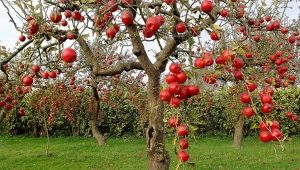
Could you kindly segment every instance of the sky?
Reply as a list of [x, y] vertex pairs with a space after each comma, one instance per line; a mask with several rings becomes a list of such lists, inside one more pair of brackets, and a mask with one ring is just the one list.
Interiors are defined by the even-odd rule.
[[[10, 20], [6, 12], [7, 12], [2, 3], [0, 3], [0, 45], [3, 45], [10, 49], [14, 48], [20, 34], [21, 33], [17, 32], [12, 23], [8, 21]], [[288, 9], [287, 11], [289, 17], [290, 15], [290, 18], [297, 18], [297, 17], [300, 13], [300, 9], [298, 8], [300, 5], [300, 1], [297, 2], [294, 0], [294, 2], [290, 3], [290, 7], [293, 7], [293, 9]], [[269, 4], [272, 3], [272, 0], [267, 0], [265, 1]]]

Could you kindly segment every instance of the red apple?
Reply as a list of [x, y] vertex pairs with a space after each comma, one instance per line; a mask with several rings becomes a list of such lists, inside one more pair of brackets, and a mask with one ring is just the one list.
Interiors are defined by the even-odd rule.
[[68, 63], [71, 63], [75, 61], [77, 57], [77, 53], [71, 48], [67, 48], [65, 49], [61, 52], [61, 56], [62, 60]]
[[27, 38], [23, 35], [20, 35], [19, 37], [19, 41], [24, 42], [26, 39]]
[[51, 12], [50, 16], [50, 20], [54, 23], [59, 23], [61, 21], [62, 17], [61, 13], [55, 10]]
[[32, 77], [28, 76], [24, 76], [26, 77], [23, 77], [22, 81], [24, 86], [30, 86], [33, 82], [33, 81]]
[[261, 131], [259, 134], [259, 138], [262, 142], [266, 143], [270, 141], [271, 141], [272, 137], [271, 133], [267, 131]]
[[177, 135], [180, 136], [187, 136], [189, 134], [188, 127], [185, 125], [181, 125], [177, 127]]
[[188, 140], [186, 139], [180, 139], [179, 142], [180, 149], [187, 149], [189, 145], [188, 142]]
[[123, 11], [122, 11], [121, 15], [121, 19], [124, 24], [127, 25], [132, 25], [133, 23], [133, 18], [134, 20], [132, 12], [129, 10], [125, 10]]
[[203, 0], [200, 7], [200, 10], [204, 12], [205, 13], [210, 13], [212, 11], [213, 7], [212, 1], [210, 0]]
[[189, 154], [185, 151], [179, 151], [177, 157], [181, 162], [187, 162], [185, 161], [189, 160]]
[[179, 33], [184, 33], [186, 30], [186, 24], [183, 22], [179, 23], [176, 25], [176, 31]]

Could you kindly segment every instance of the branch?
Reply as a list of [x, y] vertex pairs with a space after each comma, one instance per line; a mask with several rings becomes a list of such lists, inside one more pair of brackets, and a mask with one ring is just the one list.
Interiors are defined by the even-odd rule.
[[[82, 36], [78, 35], [77, 39], [76, 40], [79, 44], [80, 48], [82, 51], [87, 60], [87, 63], [91, 65], [93, 67], [91, 68], [97, 69], [98, 67], [98, 63], [99, 62], [95, 61], [95, 56], [91, 49], [87, 43], [83, 38]], [[76, 30], [76, 34], [78, 34], [78, 30]]]
[[[5, 69], [4, 66], [6, 64], [10, 61], [19, 53], [23, 50], [30, 44], [34, 41], [32, 40], [34, 39], [30, 40], [26, 42], [21, 46], [14, 52], [9, 56], [2, 61], [0, 61], [0, 70], [4, 73], [6, 77], [6, 81], [8, 81], [8, 74], [7, 74]], [[41, 44], [43, 40], [43, 39], [42, 37], [41, 40]], [[32, 56], [34, 52], [34, 51], [33, 49]]]
[[65, 7], [58, 4], [60, 3], [53, 2], [50, 0], [43, 0], [47, 3], [53, 5], [57, 7], [62, 11], [66, 10], [67, 9], [74, 11], [75, 10], [80, 10], [80, 6], [77, 5], [72, 3], [71, 6], [67, 6]]
[[143, 7], [147, 7], [153, 9], [157, 7], [161, 7], [162, 5], [162, 3], [160, 2], [148, 2], [144, 4]]
[[[191, 33], [186, 33], [185, 35], [179, 36], [175, 34], [166, 41], [167, 42], [166, 45], [162, 51], [157, 54], [157, 60], [154, 64], [155, 69], [159, 70], [164, 71], [166, 65], [168, 61], [168, 58], [173, 52], [179, 44], [185, 41], [192, 36]], [[217, 11], [215, 11], [210, 15], [213, 16], [206, 19], [203, 21], [202, 22], [199, 29], [200, 29], [200, 32], [216, 22], [217, 15]]]
[[93, 70], [94, 74], [97, 76], [111, 76], [122, 73], [124, 71], [129, 71], [135, 69], [139, 70], [143, 70], [143, 68], [139, 62], [129, 62], [127, 63], [118, 63], [111, 68], [107, 69], [105, 69]]
[[[148, 57], [147, 52], [146, 54], [145, 48], [143, 44], [137, 28], [136, 24], [131, 24], [133, 25], [126, 26], [129, 36], [131, 40], [133, 49], [132, 50], [134, 55], [137, 56], [138, 59], [141, 65], [146, 72], [147, 74], [151, 74], [151, 73], [154, 69], [153, 65]], [[136, 15], [135, 9], [131, 9], [131, 11], [133, 14], [133, 16], [137, 16]]]
[[48, 50], [47, 49], [56, 45], [57, 45], [61, 44], [59, 42], [55, 42], [50, 44], [49, 44], [42, 47], [40, 48], [44, 51]]
[[12, 16], [11, 16], [9, 8], [7, 7], [3, 1], [4, 0], [1, 0], [2, 3], [5, 8], [6, 8], [8, 16], [10, 17], [11, 21], [14, 25], [17, 31], [18, 30], [20, 32], [22, 32], [18, 27]]
[[154, 64], [155, 69], [160, 70], [162, 72], [163, 72], [167, 63], [168, 59], [168, 58], [175, 50], [177, 46], [177, 43], [175, 39], [173, 38], [175, 37], [171, 37], [165, 42], [167, 42], [164, 48], [159, 52], [157, 56], [157, 60]]
[[61, 6], [57, 3], [53, 2], [49, 0], [43, 0], [47, 3], [53, 5], [61, 9], [63, 9], [65, 8]]
[[18, 48], [17, 49], [17, 50], [8, 57], [2, 61], [0, 61], [0, 65], [2, 66], [7, 63], [12, 59], [20, 52], [30, 44], [34, 41], [32, 40], [30, 40], [28, 41]]

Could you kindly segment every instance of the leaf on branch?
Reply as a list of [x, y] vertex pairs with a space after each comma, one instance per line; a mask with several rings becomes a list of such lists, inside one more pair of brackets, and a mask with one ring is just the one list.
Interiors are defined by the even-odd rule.
[[256, 123], [252, 123], [250, 127], [250, 129], [255, 129], [259, 128], [258, 124]]
[[212, 25], [212, 30], [215, 31], [219, 32], [223, 32], [223, 30], [219, 25], [215, 24]]
[[87, 3], [88, 4], [96, 2], [96, 0], [81, 0], [82, 3]]
[[80, 5], [81, 4], [80, 1], [76, 1], [72, 2], [73, 4]]
[[[173, 141], [173, 146], [175, 146], [177, 141], [177, 140], [176, 136]], [[175, 152], [176, 154], [176, 150], [175, 148]]]
[[79, 36], [84, 39], [85, 39], [89, 37], [89, 35], [87, 34], [83, 34]]
[[272, 121], [267, 120], [266, 123], [266, 124], [271, 126], [272, 125]]
[[195, 43], [195, 42], [194, 38], [189, 38], [188, 41], [189, 45], [193, 46]]
[[235, 50], [236, 53], [241, 55], [245, 55], [246, 51], [244, 48], [240, 47]]
[[191, 125], [189, 125], [189, 129], [193, 132], [197, 131], [198, 129], [198, 127]]
[[186, 74], [188, 78], [194, 78], [194, 76], [192, 72], [190, 71], [185, 71]]

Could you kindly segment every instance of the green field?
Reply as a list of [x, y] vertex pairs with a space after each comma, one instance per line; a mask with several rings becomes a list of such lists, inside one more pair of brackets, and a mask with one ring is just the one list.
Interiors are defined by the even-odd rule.
[[[136, 138], [120, 139], [121, 138], [108, 139], [108, 145], [103, 147], [98, 147], [94, 139], [90, 138], [67, 137], [61, 138], [50, 138], [50, 150], [51, 156], [45, 156], [46, 138], [14, 137], [0, 137], [0, 170], [11, 169], [21, 170], [25, 169], [32, 170], [36, 169], [71, 170], [99, 169], [100, 170], [142, 170], [146, 169], [146, 152], [144, 140]], [[285, 148], [282, 152], [281, 148], [272, 143], [264, 144], [260, 142], [255, 138], [246, 138], [242, 148], [238, 150], [232, 148], [231, 143], [231, 139], [209, 138], [200, 138], [196, 140], [190, 140], [190, 149], [191, 161], [195, 163], [194, 169], [200, 170], [205, 169], [249, 169], [254, 170], [263, 169], [282, 170], [280, 169], [293, 170], [300, 170], [300, 137], [295, 137], [290, 141], [285, 142]], [[171, 151], [172, 160], [170, 169], [175, 169], [176, 163], [174, 152]], [[173, 151], [172, 146], [172, 139], [168, 141], [168, 150]], [[186, 166], [180, 169], [192, 169]]]

